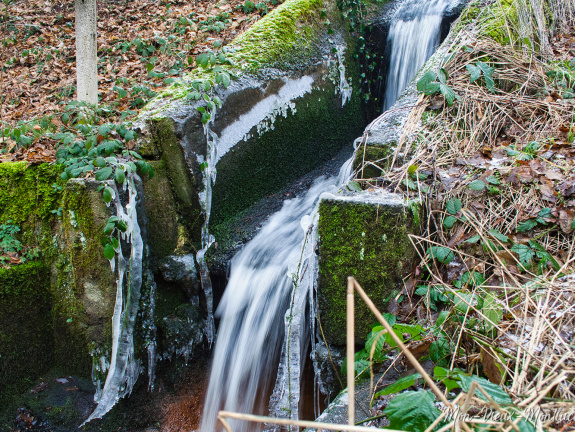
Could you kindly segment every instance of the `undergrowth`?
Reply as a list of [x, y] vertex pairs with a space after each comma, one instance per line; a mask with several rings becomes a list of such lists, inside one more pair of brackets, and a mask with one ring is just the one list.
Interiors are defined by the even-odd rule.
[[[563, 41], [570, 38], [575, 10], [574, 2], [497, 1], [481, 10], [477, 19], [461, 28], [444, 63], [419, 79], [420, 103], [409, 115], [394, 154], [385, 160], [365, 162], [378, 167], [382, 177], [363, 178], [364, 167], [358, 168], [356, 181], [364, 187], [390, 190], [420, 202], [426, 213], [421, 236], [410, 236], [420, 260], [393, 303], [394, 315], [386, 317], [420, 360], [430, 359], [434, 366], [431, 374], [449, 400], [469, 416], [445, 416], [446, 406], [439, 406], [433, 393], [424, 391], [419, 374], [406, 376], [389, 387], [374, 389], [373, 406], [392, 428], [407, 430], [568, 430], [573, 424], [575, 365], [574, 329], [575, 267], [575, 154], [574, 55]], [[369, 336], [365, 349], [356, 355], [356, 374], [402, 361], [402, 355], [386, 337], [376, 337], [383, 331], [377, 326]], [[491, 31], [495, 22], [506, 37]], [[407, 324], [412, 331], [397, 327]], [[556, 56], [548, 57], [553, 48]]]

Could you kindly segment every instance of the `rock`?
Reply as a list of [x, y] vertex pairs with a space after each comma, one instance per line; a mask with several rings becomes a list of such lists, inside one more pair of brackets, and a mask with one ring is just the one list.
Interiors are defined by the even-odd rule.
[[190, 299], [197, 296], [201, 285], [198, 273], [196, 267], [195, 259], [193, 254], [184, 255], [169, 256], [163, 259], [158, 266], [162, 275], [166, 281], [178, 283], [185, 291]]
[[[403, 288], [403, 278], [411, 271], [411, 263], [415, 256], [415, 251], [409, 239], [409, 234], [419, 232], [418, 208], [413, 205], [410, 209], [403, 199], [396, 195], [371, 192], [363, 192], [346, 196], [327, 194], [322, 195], [319, 210], [318, 234], [319, 238], [319, 263], [318, 304], [320, 317], [328, 344], [344, 345], [346, 341], [346, 293], [348, 276], [354, 276], [379, 310], [384, 311], [387, 301]], [[376, 319], [362, 301], [356, 297], [355, 336], [357, 344], [364, 341]]]
[[178, 357], [183, 356], [186, 362], [193, 354], [195, 349], [200, 348], [203, 343], [204, 331], [204, 317], [202, 311], [196, 306], [192, 304], [182, 304], [176, 308], [176, 313], [163, 318], [159, 325], [159, 329], [161, 333], [160, 345], [161, 355], [161, 359], [171, 359], [174, 355]]

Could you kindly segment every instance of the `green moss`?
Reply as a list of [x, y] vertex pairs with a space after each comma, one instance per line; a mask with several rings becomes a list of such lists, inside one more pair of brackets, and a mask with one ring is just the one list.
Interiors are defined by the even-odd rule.
[[53, 330], [51, 313], [52, 297], [50, 291], [50, 281], [49, 268], [41, 262], [32, 262], [6, 269], [0, 269], [0, 407], [12, 392], [18, 392], [29, 386], [31, 382], [52, 366], [53, 360]]
[[167, 173], [165, 160], [148, 162], [154, 168], [155, 176], [151, 179], [144, 180], [144, 194], [145, 198], [144, 203], [147, 220], [147, 227], [148, 241], [152, 254], [156, 257], [160, 258], [174, 253], [178, 245], [178, 221], [176, 207]]
[[195, 240], [199, 240], [203, 218], [201, 212], [201, 207], [198, 200], [196, 185], [194, 179], [189, 170], [184, 157], [183, 151], [175, 134], [173, 120], [166, 118], [150, 120], [150, 127], [155, 146], [161, 151], [161, 159], [164, 163], [165, 171], [168, 177], [173, 195], [175, 197], [177, 210], [180, 216], [181, 223], [184, 224], [188, 231], [189, 237]]
[[234, 40], [233, 46], [237, 51], [231, 56], [234, 61], [242, 65], [247, 65], [250, 70], [258, 69], [262, 67], [271, 67], [303, 62], [313, 54], [312, 42], [316, 32], [315, 24], [319, 23], [321, 9], [323, 5], [323, 0], [288, 0], [273, 11], [263, 19], [257, 22], [247, 31]]
[[[336, 94], [334, 85], [326, 81], [325, 87], [316, 89], [296, 101], [296, 115], [278, 116], [274, 124], [274, 128], [259, 136], [254, 132], [254, 137], [233, 148], [219, 159], [217, 180], [213, 189], [212, 214], [210, 223], [214, 226], [223, 222], [249, 207], [262, 198], [277, 191], [331, 158], [346, 145], [350, 145], [357, 136], [361, 134], [366, 121], [359, 91], [355, 88], [351, 99], [342, 109], [340, 96]], [[354, 72], [354, 67], [349, 67], [350, 72]]]
[[108, 260], [104, 257], [101, 241], [103, 227], [110, 215], [110, 210], [104, 203], [94, 183], [87, 183], [83, 181], [72, 181], [67, 184], [62, 199], [63, 214], [59, 240], [59, 253], [54, 263], [56, 276], [52, 286], [54, 297], [53, 313], [55, 330], [60, 336], [56, 338], [55, 351], [58, 363], [71, 372], [84, 376], [89, 375], [91, 368], [91, 358], [89, 354], [92, 342], [102, 344], [111, 341], [111, 323], [109, 319], [113, 314], [116, 287], [115, 276], [112, 272]]
[[[382, 169], [386, 169], [389, 163], [386, 159], [390, 156], [393, 152], [390, 146], [381, 147], [381, 146], [366, 145], [357, 151], [354, 163], [354, 170], [359, 170], [366, 163], [362, 171], [359, 171], [360, 178], [368, 179], [378, 177], [382, 175]], [[374, 164], [369, 164], [366, 162], [371, 162]]]
[[52, 211], [58, 209], [62, 193], [63, 182], [60, 177], [61, 170], [59, 166], [45, 164], [28, 167], [25, 162], [6, 163], [0, 163], [0, 223], [10, 222], [21, 227], [21, 240], [24, 246], [41, 246], [45, 250], [48, 246], [52, 239], [51, 231], [55, 217]]
[[[401, 288], [402, 279], [409, 270], [413, 253], [407, 234], [414, 229], [412, 221], [404, 211], [402, 206], [384, 206], [361, 204], [342, 201], [322, 201], [319, 210], [320, 216], [318, 230], [320, 245], [318, 300], [321, 321], [327, 342], [342, 345], [346, 342], [346, 297], [347, 277], [353, 275], [379, 309], [385, 311], [385, 300], [389, 298], [393, 291]], [[370, 325], [376, 321], [373, 315], [363, 303], [358, 300], [355, 307], [356, 325], [356, 339], [359, 343], [369, 331]]]
[[516, 40], [518, 36], [515, 31], [518, 24], [518, 18], [515, 4], [515, 0], [500, 0], [489, 7], [488, 11], [486, 11], [488, 18], [482, 25], [482, 32], [497, 42], [503, 45], [509, 45], [511, 42], [510, 38]]

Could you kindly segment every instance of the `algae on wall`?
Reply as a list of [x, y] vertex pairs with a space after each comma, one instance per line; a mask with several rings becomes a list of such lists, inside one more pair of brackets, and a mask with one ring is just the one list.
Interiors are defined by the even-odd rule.
[[5, 269], [0, 269], [0, 407], [11, 394], [22, 391], [27, 387], [41, 374], [53, 366], [54, 362], [54, 342], [53, 325], [51, 312], [52, 304], [52, 294], [50, 290], [50, 279], [49, 268], [42, 262], [35, 261]]
[[[56, 165], [45, 164], [33, 166], [18, 162], [0, 164], [0, 222], [17, 226], [21, 229], [18, 238], [24, 249], [38, 251], [40, 262], [25, 264], [1, 270], [8, 279], [11, 274], [19, 275], [31, 269], [30, 282], [36, 281], [33, 286], [41, 298], [37, 305], [30, 301], [30, 297], [17, 295], [20, 291], [8, 282], [2, 288], [2, 310], [11, 310], [35, 324], [48, 349], [44, 350], [30, 338], [24, 337], [11, 347], [14, 357], [3, 356], [2, 363], [5, 367], [18, 369], [21, 358], [42, 355], [49, 361], [38, 361], [36, 368], [28, 369], [29, 375], [15, 374], [12, 378], [28, 383], [51, 366], [57, 365], [72, 373], [90, 377], [92, 363], [90, 352], [93, 343], [103, 343], [106, 338], [115, 296], [115, 277], [103, 254], [100, 240], [103, 226], [109, 216], [110, 211], [103, 202], [95, 184], [87, 186], [84, 181], [73, 181], [66, 184], [60, 178], [61, 168]], [[28, 352], [27, 338], [34, 349], [34, 353]], [[42, 316], [42, 326], [36, 320]], [[42, 274], [39, 282], [35, 274]], [[20, 288], [26, 290], [27, 284]]]
[[[386, 302], [402, 288], [402, 279], [410, 272], [414, 251], [407, 235], [417, 230], [417, 224], [402, 202], [395, 199], [373, 203], [361, 202], [361, 194], [352, 201], [344, 198], [324, 199], [320, 202], [318, 227], [319, 245], [319, 266], [318, 299], [319, 317], [328, 344], [344, 345], [346, 341], [346, 299], [347, 277], [353, 276], [380, 310], [385, 311]], [[357, 301], [355, 307], [356, 339], [358, 343], [364, 340], [376, 318], [361, 301]]]

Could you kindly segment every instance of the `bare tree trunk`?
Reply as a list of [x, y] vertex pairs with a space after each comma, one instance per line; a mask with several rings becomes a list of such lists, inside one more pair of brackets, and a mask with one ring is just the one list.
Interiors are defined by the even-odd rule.
[[98, 101], [97, 51], [97, 25], [96, 0], [75, 0], [76, 65], [77, 73], [77, 97], [78, 101], [84, 101], [96, 105]]

